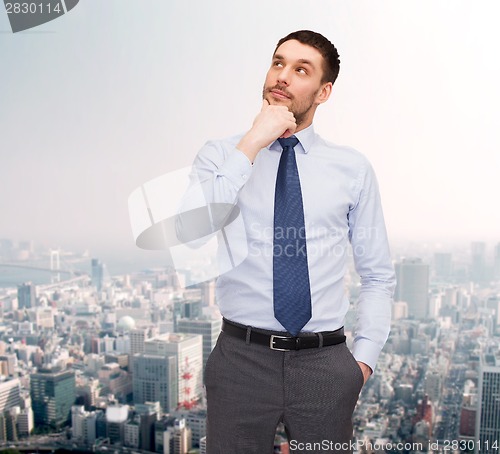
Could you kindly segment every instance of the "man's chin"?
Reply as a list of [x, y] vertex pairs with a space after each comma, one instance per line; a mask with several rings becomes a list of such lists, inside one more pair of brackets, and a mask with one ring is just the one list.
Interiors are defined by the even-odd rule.
[[264, 98], [268, 101], [270, 105], [285, 105], [289, 103], [290, 101], [290, 99], [284, 99], [275, 97], [271, 95], [268, 95]]

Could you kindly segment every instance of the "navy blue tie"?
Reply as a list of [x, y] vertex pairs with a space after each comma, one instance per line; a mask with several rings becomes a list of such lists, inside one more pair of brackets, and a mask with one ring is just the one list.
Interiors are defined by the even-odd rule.
[[273, 282], [274, 316], [291, 335], [296, 336], [311, 318], [311, 299], [307, 257], [304, 215], [301, 189], [294, 148], [299, 141], [296, 137], [277, 139], [283, 148], [278, 169], [275, 192], [274, 219], [273, 268]]

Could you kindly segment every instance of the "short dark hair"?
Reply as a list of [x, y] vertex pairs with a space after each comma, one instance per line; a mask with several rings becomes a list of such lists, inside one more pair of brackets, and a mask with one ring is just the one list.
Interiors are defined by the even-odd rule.
[[323, 58], [323, 76], [321, 82], [323, 83], [330, 82], [334, 83], [339, 73], [340, 65], [339, 55], [337, 50], [333, 44], [329, 40], [319, 33], [308, 30], [299, 30], [291, 33], [279, 40], [273, 55], [275, 54], [277, 49], [285, 42], [289, 40], [296, 40], [303, 44], [308, 45], [319, 51]]

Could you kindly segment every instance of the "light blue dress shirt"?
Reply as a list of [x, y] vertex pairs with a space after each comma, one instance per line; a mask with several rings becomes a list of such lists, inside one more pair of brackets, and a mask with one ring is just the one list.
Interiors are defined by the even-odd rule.
[[[351, 246], [356, 270], [361, 279], [361, 287], [357, 304], [357, 320], [352, 352], [356, 360], [366, 363], [373, 369], [390, 330], [392, 296], [395, 286], [395, 276], [390, 254], [377, 182], [372, 167], [365, 157], [354, 149], [329, 143], [316, 134], [312, 125], [296, 134], [300, 142], [295, 148], [303, 199], [308, 263], [311, 289], [312, 317], [302, 330], [312, 332], [331, 331], [342, 327], [349, 307], [344, 281], [347, 257]], [[260, 151], [252, 165], [247, 156], [236, 148], [242, 134], [222, 141], [210, 141], [200, 150], [193, 164], [193, 170], [203, 185], [207, 203], [238, 204], [245, 227], [248, 253], [242, 263], [217, 278], [216, 299], [223, 316], [232, 321], [265, 329], [283, 331], [283, 326], [275, 319], [273, 309], [273, 228], [275, 183], [281, 150], [278, 140]], [[305, 232], [290, 232], [299, 236]]]

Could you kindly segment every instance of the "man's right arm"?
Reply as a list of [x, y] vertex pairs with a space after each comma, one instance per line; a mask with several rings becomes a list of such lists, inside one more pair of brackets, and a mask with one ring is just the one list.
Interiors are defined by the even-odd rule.
[[238, 144], [236, 148], [244, 153], [253, 164], [256, 156], [261, 149], [268, 146], [278, 138], [282, 137], [286, 138], [293, 135], [297, 127], [295, 118], [292, 112], [289, 111], [287, 107], [283, 106], [270, 105], [266, 99], [263, 99], [261, 110], [255, 119], [252, 128], [246, 133]]
[[259, 113], [256, 117], [251, 128], [241, 139], [234, 149], [228, 155], [221, 148], [219, 143], [209, 142], [198, 154], [194, 162], [191, 177], [191, 184], [197, 182], [202, 185], [207, 204], [216, 203], [236, 204], [239, 191], [250, 177], [253, 163], [259, 151], [274, 142], [279, 137], [290, 137], [295, 132], [296, 124], [293, 114], [284, 106], [271, 105], [264, 99]]
[[[261, 110], [256, 117], [250, 130], [243, 136], [234, 149], [228, 151], [223, 148], [224, 144], [220, 142], [208, 142], [200, 151], [194, 160], [190, 175], [190, 182], [188, 190], [184, 196], [176, 222], [176, 229], [178, 238], [185, 242], [205, 234], [210, 234], [224, 227], [231, 217], [232, 212], [237, 201], [239, 192], [250, 177], [254, 160], [261, 149], [267, 146], [280, 137], [289, 137], [294, 133], [296, 126], [294, 115], [284, 106], [272, 106], [264, 99]], [[201, 206], [206, 207], [206, 216], [203, 210], [193, 216], [193, 211]], [[195, 222], [200, 225], [195, 226]]]

